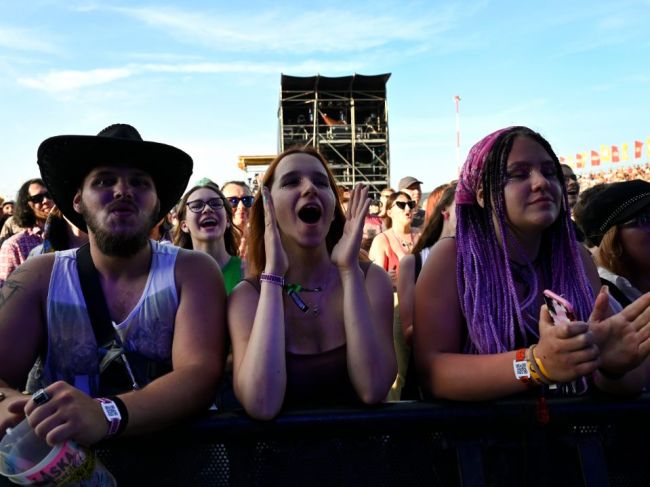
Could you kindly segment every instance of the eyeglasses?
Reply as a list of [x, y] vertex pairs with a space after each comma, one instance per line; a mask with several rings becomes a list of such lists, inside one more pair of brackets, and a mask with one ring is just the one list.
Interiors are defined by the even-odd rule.
[[650, 228], [650, 213], [645, 213], [638, 215], [633, 219], [626, 222], [621, 225], [624, 228]]
[[415, 201], [410, 200], [412, 201], [395, 201], [394, 204], [402, 210], [406, 210], [405, 209], [408, 205], [409, 209], [413, 209], [416, 205]]
[[31, 202], [38, 204], [42, 203], [45, 198], [52, 200], [51, 196], [49, 192], [44, 192], [38, 194], [29, 196], [28, 199]]
[[577, 182], [578, 180], [578, 179], [577, 175], [573, 174], [564, 175], [565, 179], [570, 179]]
[[244, 196], [240, 198], [241, 197], [231, 196], [233, 197], [228, 197], [227, 199], [233, 209], [237, 207], [240, 201], [241, 201], [243, 205], [247, 208], [249, 208], [252, 206], [254, 198], [253, 196]]
[[207, 201], [199, 200], [194, 200], [187, 203], [187, 207], [194, 213], [201, 213], [204, 209], [207, 204], [211, 209], [216, 210], [220, 209], [224, 207], [224, 202], [222, 198], [213, 198]]

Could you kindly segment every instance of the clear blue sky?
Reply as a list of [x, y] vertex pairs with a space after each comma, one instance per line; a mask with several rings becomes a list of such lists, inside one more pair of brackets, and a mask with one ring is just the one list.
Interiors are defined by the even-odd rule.
[[271, 154], [277, 151], [277, 113], [281, 73], [300, 76], [392, 73], [388, 86], [392, 184], [407, 174], [423, 179], [425, 191], [456, 176], [454, 95], [461, 95], [461, 152], [463, 160], [470, 146], [485, 134], [506, 125], [523, 124], [542, 132], [561, 156], [614, 144], [646, 142], [650, 134], [650, 1], [487, 1], [469, 2], [409, 1], [260, 1], [252, 2], [198, 1], [168, 2], [45, 0], [1, 1], [0, 13], [0, 194], [12, 197], [24, 179], [38, 176], [35, 153], [40, 142], [49, 136], [63, 134], [94, 134], [113, 122], [135, 124], [145, 139], [170, 143], [187, 151], [196, 160], [193, 180], [207, 176], [219, 182], [244, 176], [236, 163], [239, 155]]

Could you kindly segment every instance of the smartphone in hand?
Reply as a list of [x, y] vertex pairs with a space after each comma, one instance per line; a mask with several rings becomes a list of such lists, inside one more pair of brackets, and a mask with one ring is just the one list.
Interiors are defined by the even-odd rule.
[[575, 316], [573, 306], [565, 299], [549, 290], [544, 290], [543, 293], [544, 299], [552, 319], [555, 324], [565, 324], [575, 320]]

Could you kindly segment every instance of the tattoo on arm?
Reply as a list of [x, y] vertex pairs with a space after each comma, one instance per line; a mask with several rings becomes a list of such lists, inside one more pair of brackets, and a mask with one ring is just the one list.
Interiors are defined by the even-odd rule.
[[23, 284], [15, 279], [19, 275], [25, 271], [19, 267], [14, 270], [8, 280], [4, 284], [0, 291], [0, 309], [4, 306], [11, 297], [17, 292], [23, 289]]

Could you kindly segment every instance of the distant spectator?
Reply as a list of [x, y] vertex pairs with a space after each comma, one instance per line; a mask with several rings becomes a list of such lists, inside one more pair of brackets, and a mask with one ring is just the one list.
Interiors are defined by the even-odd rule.
[[410, 176], [408, 176], [401, 179], [398, 184], [398, 191], [401, 191], [409, 195], [416, 205], [416, 210], [413, 215], [413, 219], [411, 223], [411, 227], [418, 228], [424, 224], [425, 212], [420, 206], [422, 194], [421, 185], [422, 181]]
[[445, 189], [449, 186], [449, 182], [436, 187], [428, 196], [426, 200], [425, 217], [425, 226], [433, 215]]
[[247, 241], [249, 230], [249, 219], [250, 209], [253, 203], [254, 198], [248, 185], [242, 181], [230, 181], [222, 184], [221, 191], [229, 203], [233, 213], [233, 224], [241, 230], [241, 238], [239, 246], [239, 255], [242, 259], [246, 259], [247, 245]]
[[581, 235], [583, 236], [582, 244], [593, 253], [600, 243], [601, 236], [593, 236], [585, 235], [581, 223], [585, 207], [588, 205], [592, 198], [609, 186], [609, 184], [602, 183], [591, 187], [580, 193], [580, 196], [576, 204], [573, 209], [573, 216]]
[[30, 251], [29, 257], [46, 253], [77, 248], [88, 242], [88, 235], [63, 216], [60, 210], [55, 206], [50, 212], [46, 221], [43, 232], [43, 242]]
[[650, 292], [650, 183], [640, 180], [635, 180], [608, 184], [591, 198], [585, 207], [579, 222], [587, 236], [592, 240], [599, 240], [599, 245], [594, 254], [601, 282], [609, 286], [610, 292], [622, 306], [626, 306], [637, 299], [644, 293]]
[[579, 195], [580, 191], [580, 185], [578, 179], [576, 175], [571, 167], [565, 164], [561, 164], [562, 171], [565, 181], [567, 191], [567, 195], [570, 208], [573, 209], [578, 200]]
[[17, 202], [13, 219], [22, 230], [5, 240], [0, 248], [0, 287], [4, 284], [8, 276], [21, 264], [26, 260], [31, 250], [43, 242], [42, 232], [47, 218], [54, 204], [46, 187], [41, 179], [32, 179], [23, 184], [18, 193]]
[[2, 207], [2, 214], [7, 216], [11, 216], [13, 215], [14, 207], [14, 201], [10, 200], [8, 201], [3, 202]]

